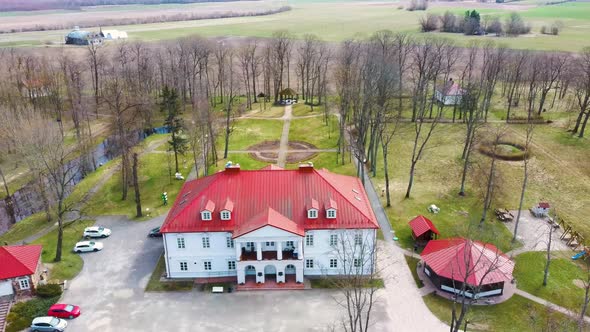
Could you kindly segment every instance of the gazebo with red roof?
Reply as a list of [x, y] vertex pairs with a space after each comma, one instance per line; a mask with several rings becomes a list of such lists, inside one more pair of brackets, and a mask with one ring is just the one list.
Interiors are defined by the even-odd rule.
[[410, 221], [409, 225], [412, 230], [412, 236], [417, 243], [423, 245], [429, 241], [436, 238], [440, 233], [435, 226], [432, 221], [422, 215], [419, 215]]
[[[462, 238], [450, 238], [452, 239], [431, 240], [421, 254], [424, 263], [424, 272], [437, 288], [447, 292], [461, 294], [465, 288], [465, 296], [478, 298], [503, 294], [504, 283], [512, 281], [512, 274], [514, 267], [514, 262], [494, 245]], [[462, 288], [465, 281], [466, 287]]]

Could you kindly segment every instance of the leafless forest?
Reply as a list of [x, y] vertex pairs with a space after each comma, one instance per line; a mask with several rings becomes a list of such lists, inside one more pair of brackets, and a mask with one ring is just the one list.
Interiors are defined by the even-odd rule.
[[[78, 167], [84, 175], [96, 167], [88, 154], [93, 145], [92, 123], [99, 117], [109, 122], [109, 135], [115, 139], [121, 155], [122, 198], [126, 200], [128, 189], [134, 186], [132, 173], [133, 137], [138, 131], [151, 128], [172, 108], [167, 102], [170, 91], [178, 96], [179, 108], [185, 120], [180, 129], [186, 136], [187, 149], [192, 150], [200, 174], [206, 174], [207, 165], [227, 156], [233, 118], [248, 110], [254, 102], [277, 103], [281, 89], [294, 88], [306, 103], [325, 106], [326, 114], [337, 114], [340, 118], [339, 158], [341, 163], [351, 162], [344, 156], [350, 153], [374, 174], [384, 168], [388, 206], [390, 202], [388, 165], [395, 156], [388, 155], [388, 149], [400, 126], [411, 127], [413, 145], [406, 196], [410, 198], [415, 179], [415, 170], [437, 126], [442, 122], [456, 122], [466, 126], [462, 157], [464, 164], [460, 195], [468, 191], [471, 153], [488, 117], [492, 103], [501, 103], [506, 109], [505, 122], [528, 123], [542, 122], [545, 110], [561, 105], [577, 115], [569, 130], [572, 135], [584, 136], [590, 115], [590, 47], [580, 54], [546, 53], [508, 49], [489, 43], [462, 48], [445, 39], [425, 38], [417, 40], [408, 35], [379, 31], [366, 40], [348, 40], [340, 44], [327, 44], [312, 34], [296, 41], [287, 31], [277, 31], [270, 39], [222, 41], [194, 37], [159, 43], [137, 42], [63, 49], [1, 49], [0, 54], [0, 150], [5, 159], [21, 156], [36, 179], [48, 216], [51, 209], [56, 209], [60, 225], [65, 214], [73, 208], [71, 202], [66, 205], [67, 189], [73, 181], [71, 163], [72, 155], [81, 155]], [[452, 77], [465, 91], [461, 104], [443, 108], [434, 97], [436, 90], [444, 86]], [[494, 187], [494, 165], [492, 161], [484, 186], [484, 216], [490, 206]], [[5, 186], [7, 214], [14, 216], [9, 188]], [[66, 129], [75, 132], [75, 143], [64, 139]], [[216, 139], [225, 143], [224, 151], [217, 151]], [[385, 165], [377, 165], [380, 154]], [[359, 175], [365, 168], [359, 167]]]

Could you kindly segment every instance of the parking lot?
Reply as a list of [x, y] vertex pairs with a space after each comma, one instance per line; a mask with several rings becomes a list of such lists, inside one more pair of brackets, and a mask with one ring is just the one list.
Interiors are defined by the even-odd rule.
[[[71, 281], [61, 301], [81, 306], [82, 316], [70, 322], [69, 331], [327, 331], [334, 324], [338, 325], [344, 309], [337, 305], [334, 298], [339, 293], [329, 290], [283, 291], [266, 291], [214, 294], [197, 291], [185, 292], [145, 293], [144, 288], [163, 249], [161, 238], [147, 238], [148, 230], [161, 224], [163, 216], [146, 222], [131, 222], [122, 217], [102, 217], [96, 223], [112, 229], [112, 236], [103, 240], [104, 248], [101, 252], [82, 254], [84, 266], [78, 277]], [[386, 297], [380, 297], [372, 313], [375, 321], [372, 331], [391, 331], [389, 318], [386, 308]], [[335, 330], [340, 331], [339, 325]]]

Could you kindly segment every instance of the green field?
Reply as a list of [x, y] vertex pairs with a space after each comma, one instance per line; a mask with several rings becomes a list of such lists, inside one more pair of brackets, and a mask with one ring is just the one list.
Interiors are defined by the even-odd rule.
[[[377, 3], [357, 1], [338, 2], [328, 1], [311, 1], [300, 0], [289, 3], [293, 7], [291, 11], [265, 16], [214, 19], [121, 26], [115, 28], [127, 31], [131, 39], [152, 41], [184, 37], [196, 34], [213, 37], [218, 36], [243, 36], [270, 37], [274, 31], [281, 29], [290, 30], [297, 38], [309, 33], [313, 33], [328, 41], [338, 41], [355, 37], [365, 37], [378, 30], [386, 29], [423, 35], [418, 32], [418, 21], [425, 13], [400, 9], [399, 2], [389, 2]], [[590, 2], [566, 3], [552, 6], [528, 4], [524, 6], [517, 4], [504, 5], [496, 8], [489, 6], [483, 8], [478, 4], [470, 4], [463, 7], [441, 3], [432, 4], [428, 12], [441, 13], [449, 9], [459, 14], [469, 9], [479, 8], [482, 15], [505, 17], [513, 11], [518, 11], [533, 28], [531, 34], [523, 37], [467, 37], [460, 34], [436, 33], [431, 34], [456, 40], [462, 46], [473, 40], [492, 40], [513, 48], [548, 50], [579, 51], [582, 47], [590, 45], [587, 37], [590, 33]], [[0, 35], [0, 46], [12, 46], [33, 45], [63, 42], [63, 36], [69, 31], [44, 31], [6, 34]], [[549, 25], [559, 19], [564, 26], [559, 36], [541, 35], [539, 31], [542, 25]]]

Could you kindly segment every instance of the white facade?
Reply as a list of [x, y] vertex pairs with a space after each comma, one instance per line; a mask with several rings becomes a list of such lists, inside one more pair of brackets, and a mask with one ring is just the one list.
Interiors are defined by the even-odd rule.
[[0, 280], [0, 296], [12, 295], [13, 293], [12, 279], [9, 279], [5, 280]]
[[355, 270], [363, 274], [370, 274], [373, 268], [373, 256], [376, 240], [376, 229], [332, 230], [308, 230], [303, 236], [268, 225], [232, 239], [232, 234], [228, 232], [196, 233], [168, 233], [163, 236], [165, 251], [167, 273], [169, 278], [209, 278], [235, 276], [239, 284], [250, 280], [261, 284], [268, 281], [283, 282], [292, 280], [302, 283], [305, 276], [343, 275]]
[[125, 31], [113, 30], [102, 30], [102, 32], [104, 36], [105, 39], [110, 40], [123, 39], [127, 39], [128, 37], [127, 33]]
[[435, 95], [437, 100], [445, 105], [458, 105], [460, 104], [462, 99], [462, 95], [443, 95], [438, 89], [435, 93]]

